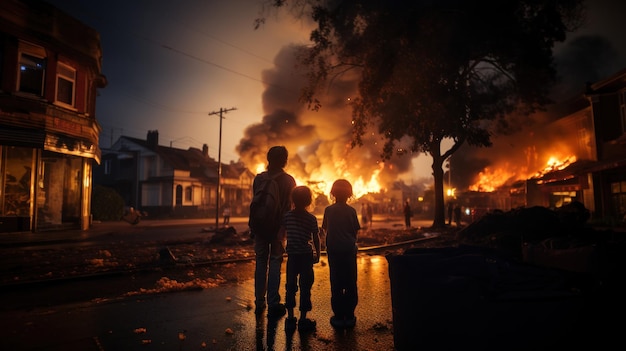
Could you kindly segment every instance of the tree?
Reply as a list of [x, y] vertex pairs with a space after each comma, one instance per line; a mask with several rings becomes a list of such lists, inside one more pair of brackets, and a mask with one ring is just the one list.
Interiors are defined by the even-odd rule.
[[95, 185], [92, 192], [92, 212], [94, 220], [119, 220], [122, 218], [124, 207], [124, 200], [114, 189], [99, 185]]
[[[385, 140], [381, 158], [390, 159], [399, 147], [432, 156], [435, 198], [435, 215], [433, 227], [445, 226], [445, 220], [442, 163], [464, 144], [477, 147], [490, 147], [492, 135], [506, 123], [505, 116], [515, 111], [530, 112], [547, 104], [550, 88], [556, 80], [556, 71], [553, 63], [552, 48], [556, 42], [565, 40], [566, 33], [576, 28], [584, 14], [581, 0], [509, 0], [505, 1], [423, 0], [406, 1], [402, 0], [273, 0], [274, 7], [287, 7], [297, 14], [309, 13], [316, 26], [310, 37], [313, 43], [298, 59], [308, 68], [309, 80], [302, 97], [314, 111], [322, 107], [319, 97], [334, 80], [349, 72], [358, 76], [358, 97], [352, 100], [353, 126], [353, 147], [362, 145], [364, 133], [374, 125]], [[452, 147], [448, 150], [442, 150], [443, 140], [452, 140]], [[409, 145], [404, 146], [408, 135]]]

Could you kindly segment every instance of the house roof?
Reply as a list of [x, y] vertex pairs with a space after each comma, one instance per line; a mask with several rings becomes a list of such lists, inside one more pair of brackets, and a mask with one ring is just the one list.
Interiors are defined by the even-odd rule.
[[620, 89], [626, 86], [626, 68], [620, 71], [605, 79], [592, 84], [588, 84], [587, 95], [601, 94], [609, 92], [610, 93]]
[[[190, 176], [198, 178], [217, 179], [217, 161], [207, 155], [204, 155], [202, 150], [196, 148], [182, 149], [158, 145], [151, 147], [147, 140], [125, 136], [121, 136], [125, 139], [144, 148], [152, 150], [156, 153], [175, 169], [190, 171]], [[247, 172], [252, 173], [241, 163], [236, 163], [226, 164], [222, 163], [221, 174], [222, 177], [236, 179], [240, 178], [243, 173]]]
[[578, 160], [562, 170], [556, 170], [545, 174], [540, 178], [535, 178], [547, 182], [568, 179], [591, 173], [617, 168], [626, 167], [626, 158], [622, 157], [609, 160], [596, 161], [586, 160]]

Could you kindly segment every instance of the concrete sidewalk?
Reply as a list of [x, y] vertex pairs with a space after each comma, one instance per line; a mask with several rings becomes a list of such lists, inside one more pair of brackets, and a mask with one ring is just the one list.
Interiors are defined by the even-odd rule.
[[234, 350], [393, 350], [392, 313], [387, 261], [383, 256], [358, 255], [358, 272], [359, 304], [356, 311], [357, 325], [353, 330], [337, 331], [330, 326], [329, 319], [332, 315], [330, 304], [329, 270], [324, 256], [320, 264], [315, 265], [315, 283], [312, 291], [313, 309], [308, 315], [317, 321], [317, 330], [312, 333], [286, 333], [284, 327], [284, 317], [276, 321], [269, 321], [265, 315], [257, 318], [253, 309], [253, 281], [201, 290], [142, 296], [111, 301], [95, 301], [88, 303], [5, 313], [0, 322], [0, 349], [9, 350], [41, 349], [50, 350]]
[[[94, 222], [89, 229], [85, 230], [75, 229], [64, 229], [34, 232], [22, 232], [0, 233], [0, 247], [17, 247], [89, 241], [94, 240], [111, 233], [131, 233], [141, 230], [148, 230], [155, 228], [186, 226], [201, 226], [211, 230], [215, 227], [215, 219], [206, 218], [204, 219], [148, 219], [142, 220], [138, 225], [132, 225], [124, 221], [116, 221]], [[384, 218], [375, 216], [374, 229], [400, 229], [404, 227], [403, 219], [399, 217]], [[248, 217], [231, 217], [230, 223], [239, 233], [248, 230], [247, 221]], [[426, 227], [432, 225], [432, 220], [413, 220], [413, 228]], [[321, 217], [319, 221], [321, 224]]]

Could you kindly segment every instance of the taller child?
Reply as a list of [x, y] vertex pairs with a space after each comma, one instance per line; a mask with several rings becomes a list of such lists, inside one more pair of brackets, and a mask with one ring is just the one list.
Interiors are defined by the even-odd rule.
[[346, 202], [353, 195], [351, 183], [344, 179], [334, 181], [330, 194], [335, 198], [335, 203], [325, 208], [322, 224], [322, 228], [326, 233], [326, 242], [327, 254], [330, 271], [331, 297], [331, 305], [334, 315], [330, 319], [331, 325], [336, 328], [347, 328], [354, 327], [356, 320], [354, 312], [358, 302], [357, 285], [357, 268], [356, 261], [357, 247], [356, 243], [357, 233], [360, 228], [356, 210]]
[[255, 240], [254, 248], [256, 261], [255, 274], [255, 310], [257, 314], [261, 314], [268, 307], [268, 317], [273, 318], [282, 317], [286, 312], [285, 306], [281, 302], [279, 291], [282, 264], [283, 260], [285, 233], [282, 221], [285, 213], [291, 209], [291, 191], [296, 185], [294, 178], [284, 171], [288, 158], [288, 150], [283, 146], [272, 146], [267, 153], [268, 169], [257, 175], [253, 182], [253, 192], [254, 194], [264, 178], [274, 176], [279, 188], [280, 208], [280, 223], [276, 226], [278, 229], [269, 233], [253, 233]]

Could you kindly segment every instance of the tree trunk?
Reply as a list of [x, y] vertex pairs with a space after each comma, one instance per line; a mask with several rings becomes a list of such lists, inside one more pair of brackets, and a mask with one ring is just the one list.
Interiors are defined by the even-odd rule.
[[443, 179], [444, 173], [442, 168], [444, 159], [441, 155], [435, 155], [431, 153], [433, 160], [432, 166], [434, 181], [434, 194], [435, 198], [434, 211], [434, 215], [433, 228], [441, 228], [445, 227], [445, 215], [444, 192], [444, 181]]

